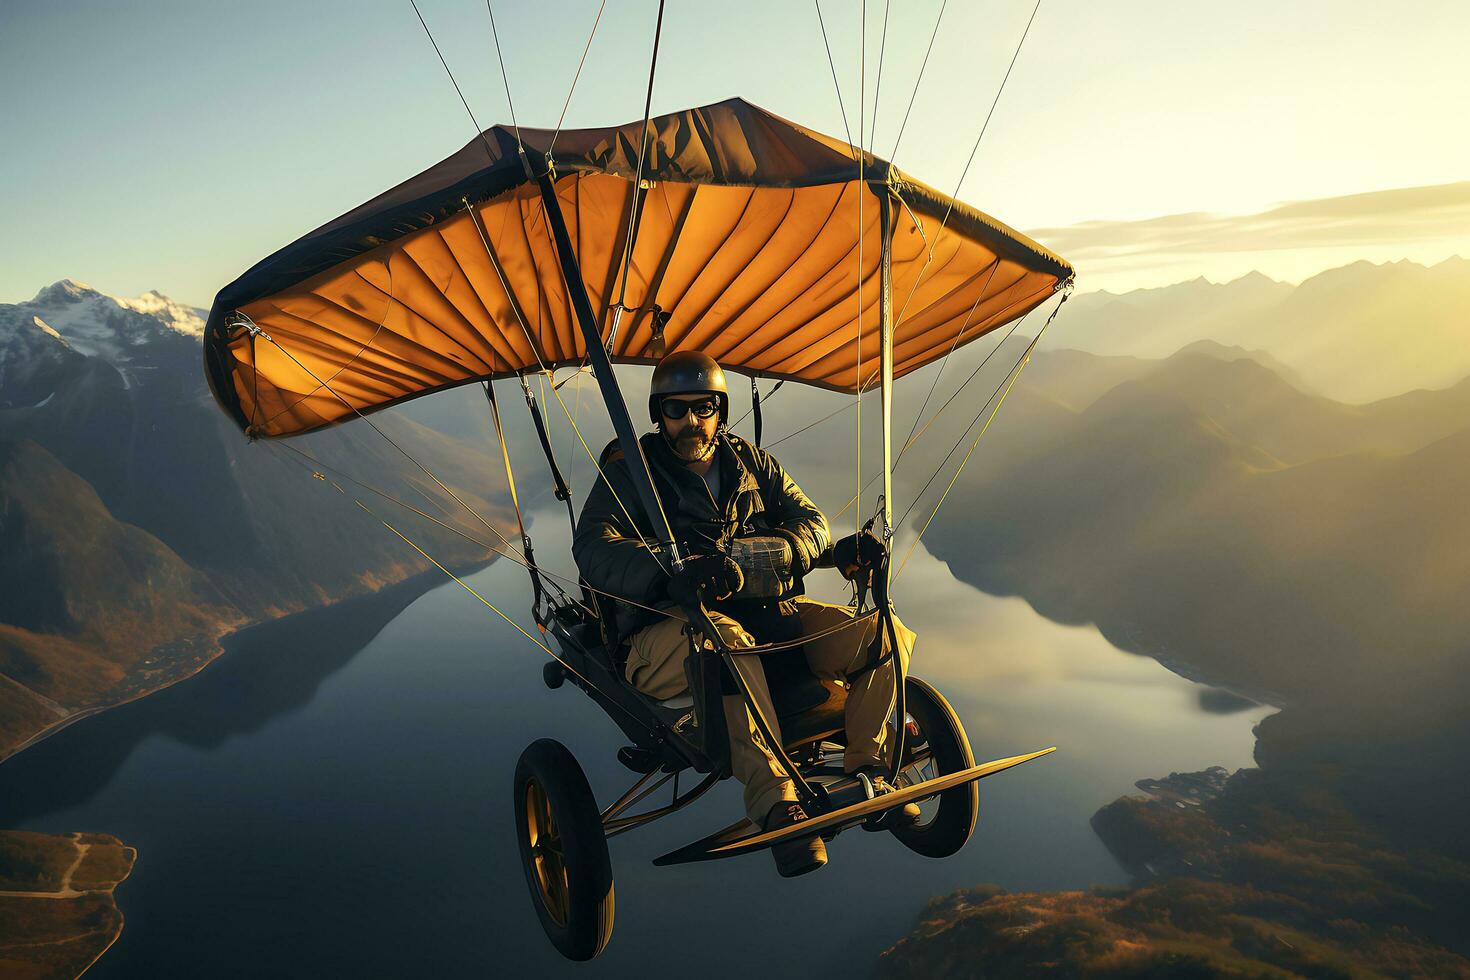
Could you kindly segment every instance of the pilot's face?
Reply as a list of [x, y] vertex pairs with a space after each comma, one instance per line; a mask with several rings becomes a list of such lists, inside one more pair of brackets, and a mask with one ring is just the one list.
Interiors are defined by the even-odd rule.
[[[687, 463], [700, 462], [712, 454], [719, 424], [718, 399], [714, 395], [694, 393], [668, 395], [662, 401], [662, 433], [676, 455]], [[680, 418], [670, 418], [674, 413], [682, 413]]]

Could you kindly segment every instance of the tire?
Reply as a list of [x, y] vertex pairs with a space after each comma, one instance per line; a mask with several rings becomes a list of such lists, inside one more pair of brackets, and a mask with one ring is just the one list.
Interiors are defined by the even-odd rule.
[[[933, 765], [920, 764], [906, 769], [899, 777], [907, 786], [921, 779], [959, 771], [975, 766], [973, 754], [961, 722], [951, 705], [936, 689], [921, 679], [908, 677], [905, 686], [906, 711], [921, 733], [916, 738], [911, 729], [906, 738], [905, 757], [911, 757], [927, 745]], [[943, 858], [958, 852], [970, 838], [978, 816], [979, 802], [978, 784], [974, 781], [944, 792], [920, 806], [924, 813], [917, 824], [893, 829], [893, 834], [909, 849], [926, 857]]]
[[615, 901], [611, 865], [598, 805], [580, 766], [568, 748], [553, 739], [541, 739], [529, 745], [520, 757], [514, 774], [513, 801], [520, 854], [532, 900], [547, 937], [562, 955], [577, 962], [593, 959], [603, 950], [612, 935]]

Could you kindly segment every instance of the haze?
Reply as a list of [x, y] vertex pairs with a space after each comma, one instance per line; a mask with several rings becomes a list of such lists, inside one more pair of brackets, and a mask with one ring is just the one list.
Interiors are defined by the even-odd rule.
[[[19, 0], [0, 8], [1, 196], [7, 227], [0, 253], [0, 302], [28, 299], [39, 284], [75, 275], [115, 295], [158, 288], [198, 306], [262, 256], [461, 147], [473, 130], [408, 3], [155, 3], [144, 6]], [[1350, 257], [1427, 263], [1470, 249], [1453, 228], [1400, 227], [1370, 243], [1326, 234], [1248, 255], [1263, 231], [1246, 220], [1236, 243], [1207, 250], [1155, 238], [1151, 218], [1261, 215], [1279, 204], [1457, 182], [1470, 172], [1470, 135], [1445, 112], [1470, 96], [1470, 70], [1457, 48], [1470, 31], [1470, 7], [1452, 0], [1427, 0], [1390, 7], [1366, 2], [1214, 5], [1045, 0], [959, 196], [1060, 248], [1081, 222], [1130, 252], [1125, 261], [1081, 251], [1082, 288], [1133, 288], [1207, 275], [1226, 279], [1253, 269], [1294, 282]], [[814, 10], [805, 4], [673, 4], [667, 12], [652, 111], [665, 112], [739, 94], [779, 114], [837, 135], [845, 131]], [[1031, 10], [1022, 2], [949, 4], [895, 162], [945, 191], [953, 190]], [[576, 0], [551, 7], [502, 3], [496, 12], [518, 118], [526, 125], [555, 125], [598, 5]], [[638, 118], [644, 94], [656, 3], [609, 4], [566, 119], [567, 126], [605, 125]], [[876, 152], [890, 155], [940, 7], [938, 0], [892, 5], [884, 43], [882, 4], [867, 4], [866, 110], [878, 99]], [[425, 0], [421, 7], [483, 126], [510, 119], [483, 7], [459, 0]], [[859, 5], [823, 5], [853, 138], [874, 125], [859, 122]]]

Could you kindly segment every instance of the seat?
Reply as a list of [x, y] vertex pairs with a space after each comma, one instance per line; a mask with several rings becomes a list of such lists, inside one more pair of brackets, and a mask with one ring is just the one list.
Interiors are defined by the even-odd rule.
[[765, 654], [761, 656], [777, 717], [783, 719], [794, 716], [825, 703], [832, 693], [810, 672], [801, 647]]

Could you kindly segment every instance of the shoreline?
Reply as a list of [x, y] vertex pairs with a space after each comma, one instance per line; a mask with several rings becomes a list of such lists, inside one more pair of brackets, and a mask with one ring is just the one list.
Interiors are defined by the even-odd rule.
[[[76, 723], [138, 701], [165, 690], [194, 677], [229, 652], [233, 641], [248, 631], [329, 609], [339, 609], [344, 605], [373, 599], [398, 591], [422, 586], [419, 594], [426, 593], [437, 584], [427, 581], [431, 578], [450, 582], [437, 568], [428, 567], [406, 578], [370, 591], [341, 597], [277, 616], [259, 618], [232, 625], [213, 634], [198, 634], [177, 639], [150, 649], [149, 655], [166, 646], [178, 644], [201, 647], [208, 655], [191, 662], [186, 670], [158, 685], [137, 691], [117, 701], [81, 709], [34, 733], [12, 749], [0, 756], [0, 781], [3, 781], [3, 767], [6, 762], [28, 749]], [[459, 566], [446, 566], [456, 575], [464, 576], [478, 572], [492, 563], [497, 555], [488, 559]]]

